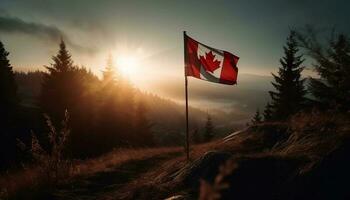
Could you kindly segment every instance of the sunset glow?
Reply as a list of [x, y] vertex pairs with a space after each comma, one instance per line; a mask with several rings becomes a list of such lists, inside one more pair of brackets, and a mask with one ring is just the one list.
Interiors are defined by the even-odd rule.
[[117, 66], [123, 75], [130, 77], [137, 74], [137, 67], [139, 63], [136, 57], [132, 56], [124, 55], [116, 58], [116, 60]]
[[160, 199], [236, 200], [275, 199], [298, 199], [339, 200], [350, 199], [350, 191], [347, 186], [350, 178], [350, 80], [350, 0], [317, 1], [305, 0], [220, 0], [178, 0], [174, 1], [158, 0], [141, 1], [109, 0], [0, 0], [0, 199], [18, 200], [35, 199], [43, 200], [88, 199], [135, 199], [139, 200]]

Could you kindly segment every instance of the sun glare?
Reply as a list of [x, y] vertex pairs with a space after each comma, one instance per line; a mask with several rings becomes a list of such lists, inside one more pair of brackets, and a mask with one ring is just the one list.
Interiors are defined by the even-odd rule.
[[136, 68], [138, 63], [136, 58], [131, 56], [121, 56], [117, 58], [117, 63], [118, 67], [123, 74], [130, 77], [136, 73]]

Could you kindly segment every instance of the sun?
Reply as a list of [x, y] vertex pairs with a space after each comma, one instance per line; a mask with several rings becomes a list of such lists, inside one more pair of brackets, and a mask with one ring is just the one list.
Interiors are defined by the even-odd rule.
[[122, 74], [127, 75], [125, 76], [131, 77], [137, 73], [137, 72], [136, 68], [138, 64], [138, 61], [136, 57], [124, 55], [122, 56], [118, 56], [116, 60], [117, 62], [118, 67]]

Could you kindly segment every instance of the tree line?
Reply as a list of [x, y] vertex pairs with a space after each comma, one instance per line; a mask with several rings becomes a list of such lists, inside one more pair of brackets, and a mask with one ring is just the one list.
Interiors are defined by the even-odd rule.
[[[151, 127], [160, 126], [149, 119], [150, 112], [148, 105], [154, 103], [155, 98], [150, 95], [142, 95], [113, 65], [112, 57], [108, 58], [101, 79], [85, 68], [76, 66], [64, 42], [60, 42], [58, 53], [52, 57], [52, 64], [46, 66], [47, 72], [34, 73], [30, 74], [37, 96], [35, 103], [35, 108], [20, 105], [21, 101], [16, 81], [31, 87], [25, 75], [20, 73], [15, 77], [8, 57], [9, 55], [4, 46], [0, 41], [0, 134], [0, 143], [1, 163], [14, 162], [23, 155], [18, 152], [16, 138], [24, 138], [24, 142], [30, 143], [28, 130], [40, 130], [35, 133], [41, 141], [47, 141], [47, 137], [39, 134], [46, 131], [44, 113], [50, 117], [53, 124], [58, 130], [67, 110], [71, 118], [68, 125], [72, 131], [67, 142], [66, 156], [81, 158], [100, 155], [117, 147], [137, 147], [154, 146], [160, 138]], [[272, 83], [275, 89], [269, 92], [271, 99], [261, 113], [259, 109], [252, 120], [253, 125], [262, 121], [270, 121], [285, 120], [296, 113], [302, 111], [315, 109], [326, 110], [334, 110], [338, 112], [348, 112], [350, 99], [350, 45], [349, 38], [343, 34], [336, 34], [326, 43], [321, 43], [311, 29], [304, 33], [291, 30], [284, 48], [284, 55], [280, 60], [281, 66], [277, 74], [273, 74], [274, 81]], [[202, 135], [199, 133], [200, 129], [194, 126], [191, 136], [194, 143], [212, 140], [215, 130], [211, 116], [208, 114]], [[301, 75], [304, 69], [305, 58], [312, 58], [314, 63], [313, 68], [318, 75], [318, 77], [304, 79]], [[178, 121], [178, 127], [182, 127], [183, 116], [170, 116], [162, 111], [157, 110], [150, 114], [164, 116], [170, 120], [162, 119], [163, 124]], [[165, 130], [161, 135], [167, 135], [160, 139], [166, 144], [171, 144], [176, 140], [181, 144], [183, 137], [175, 137], [176, 134]], [[159, 107], [166, 107], [161, 100], [157, 100]], [[46, 142], [46, 147], [50, 148], [50, 143]], [[172, 110], [177, 110], [176, 106], [172, 106]], [[194, 121], [190, 124], [198, 124], [198, 121]]]
[[[36, 74], [31, 74], [32, 76], [37, 75], [36, 79], [42, 79], [39, 94], [35, 106], [39, 108], [39, 113], [45, 113], [50, 117], [54, 127], [60, 127], [66, 111], [68, 111], [70, 118], [69, 125], [71, 132], [67, 142], [68, 146], [66, 152], [67, 156], [82, 158], [90, 156], [95, 156], [121, 146], [150, 146], [154, 145], [154, 137], [151, 129], [152, 125], [147, 116], [147, 108], [144, 102], [134, 94], [136, 90], [128, 80], [119, 73], [113, 65], [112, 58], [108, 59], [103, 75], [101, 80], [90, 71], [83, 67], [79, 67], [75, 65], [67, 48], [63, 40], [60, 42], [58, 54], [52, 57], [52, 64], [46, 66], [47, 72]], [[8, 58], [9, 54], [5, 49], [4, 45], [0, 41], [0, 108], [1, 118], [0, 122], [1, 132], [1, 161], [12, 160], [17, 151], [15, 138], [24, 138], [17, 134], [22, 131], [17, 128], [23, 126], [22, 121], [18, 119], [34, 110], [20, 106], [20, 100], [18, 96], [18, 89], [13, 70]], [[45, 122], [42, 116], [36, 116], [34, 120]], [[21, 81], [26, 81], [20, 73], [18, 79]], [[43, 141], [48, 140], [43, 135], [42, 138]]]
[[[111, 56], [107, 58], [101, 79], [84, 67], [76, 66], [64, 42], [60, 41], [58, 53], [52, 57], [52, 63], [45, 67], [47, 71], [23, 72], [14, 72], [8, 58], [9, 54], [5, 49], [4, 45], [0, 42], [0, 102], [1, 119], [0, 124], [0, 160], [3, 166], [15, 164], [29, 158], [18, 147], [18, 140], [30, 146], [32, 142], [32, 134], [38, 139], [45, 149], [50, 150], [52, 146], [46, 133], [51, 132], [50, 128], [54, 127], [58, 130], [62, 129], [62, 124], [68, 111], [70, 117], [67, 126], [71, 130], [66, 143], [65, 156], [76, 158], [85, 158], [99, 155], [119, 147], [144, 147], [160, 145], [182, 145], [184, 141], [183, 112], [179, 111], [180, 105], [152, 94], [144, 93], [133, 87], [130, 81], [120, 73], [114, 64]], [[191, 124], [201, 125], [204, 112], [198, 109], [191, 108]], [[195, 136], [197, 137], [196, 143], [211, 140], [214, 131], [206, 131], [200, 128]], [[47, 126], [47, 120], [45, 116], [49, 116], [51, 125]], [[205, 132], [206, 136], [202, 136], [201, 132]]]
[[[333, 32], [330, 39], [324, 43], [315, 29], [311, 27], [307, 27], [302, 31], [291, 30], [284, 47], [284, 55], [280, 60], [281, 67], [278, 70], [278, 74], [272, 74], [274, 79], [272, 83], [275, 90], [269, 92], [271, 99], [265, 107], [261, 115], [259, 108], [251, 120], [252, 125], [265, 121], [274, 121], [285, 120], [298, 112], [316, 109], [320, 111], [332, 111], [345, 113], [350, 111], [350, 41], [347, 35]], [[305, 57], [312, 58], [312, 70], [316, 72], [317, 76], [306, 78], [302, 78], [302, 73], [305, 67], [301, 65], [305, 62]]]

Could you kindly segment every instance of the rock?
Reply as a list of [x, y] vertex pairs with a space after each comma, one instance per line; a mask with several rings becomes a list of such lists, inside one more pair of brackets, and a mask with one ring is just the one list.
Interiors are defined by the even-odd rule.
[[227, 152], [215, 151], [211, 151], [206, 153], [201, 157], [193, 162], [188, 164], [183, 168], [176, 173], [174, 177], [175, 181], [183, 183], [185, 186], [190, 187], [194, 189], [198, 189], [199, 187], [199, 182], [202, 178], [203, 179], [209, 182], [213, 182], [217, 173], [218, 173], [219, 166], [222, 164], [232, 156], [232, 154]]

